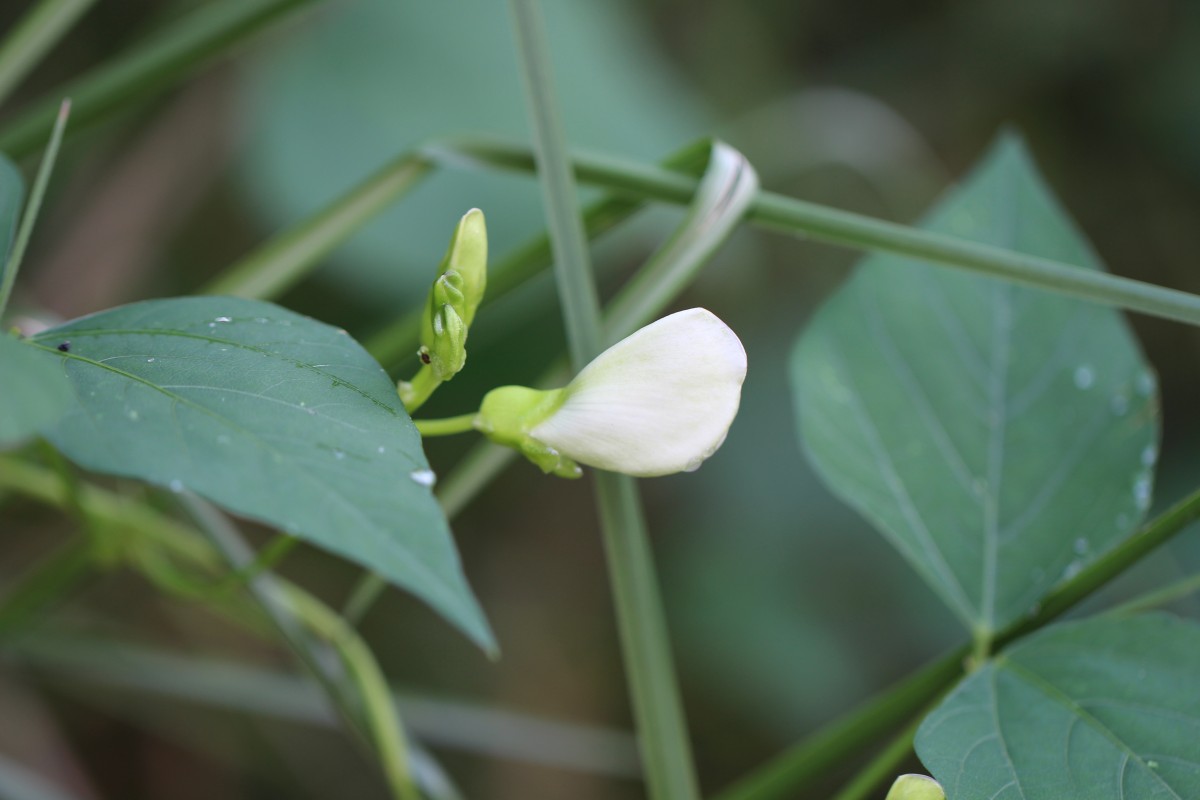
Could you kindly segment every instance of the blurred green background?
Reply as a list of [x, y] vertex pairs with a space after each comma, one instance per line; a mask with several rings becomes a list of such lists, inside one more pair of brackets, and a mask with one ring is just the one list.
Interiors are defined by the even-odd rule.
[[[700, 136], [717, 135], [746, 153], [768, 189], [898, 221], [913, 222], [1005, 125], [1023, 133], [1049, 181], [1113, 272], [1200, 293], [1200, 5], [1179, 0], [842, 2], [614, 1], [545, 3], [565, 123], [574, 146], [651, 161]], [[24, 274], [23, 307], [69, 317], [139, 298], [194, 292], [240, 255], [327, 202], [405, 149], [437, 136], [483, 132], [526, 138], [527, 126], [505, 3], [330, 0], [297, 17], [181, 87], [79, 134], [68, 143]], [[743, 337], [751, 363], [741, 413], [723, 449], [697, 473], [642, 482], [703, 784], [711, 793], [964, 637], [952, 618], [886, 543], [817, 483], [797, 444], [784, 364], [798, 331], [858, 257], [854, 253], [745, 229], [720, 253], [678, 307], [705, 305]], [[454, 524], [467, 573], [491, 618], [505, 654], [493, 664], [415, 600], [390, 592], [362, 627], [395, 685], [411, 696], [409, 721], [468, 797], [616, 800], [643, 796], [632, 774], [630, 719], [590, 487], [544, 477], [518, 463]], [[279, 693], [275, 717], [212, 706], [180, 691], [138, 692], [63, 649], [35, 649], [42, 657], [0, 660], [0, 753], [58, 780], [80, 798], [385, 797], [382, 780], [331, 728], [288, 719], [314, 706], [304, 691]], [[440, 173], [334, 254], [319, 273], [281, 301], [365, 338], [420, 301], [458, 215], [473, 205], [486, 212], [495, 257], [542, 229], [537, 187], [528, 177], [463, 170]], [[197, 605], [165, 597], [128, 569], [99, 574], [35, 630], [129, 642], [198, 657], [290, 669], [287, 654], [232, 629]], [[542, 278], [482, 313], [472, 334], [469, 368], [428, 405], [427, 415], [465, 413], [495, 384], [532, 380], [564, 345], [552, 285]], [[1140, 317], [1131, 320], [1162, 381], [1165, 431], [1156, 505], [1170, 502], [1199, 481], [1195, 330]], [[12, 112], [201, 3], [113, 0], [97, 4], [9, 105]], [[3, 497], [0, 585], [8, 585], [69, 533], [70, 521]], [[681, 217], [678, 209], [654, 209], [594, 248], [605, 291], [619, 284]], [[348, 564], [303, 548], [280, 570], [336, 605], [359, 577]], [[1109, 598], [1200, 568], [1200, 545], [1192, 531], [1111, 588]], [[176, 683], [260, 698], [244, 678], [200, 663]], [[433, 466], [444, 475], [469, 441], [433, 441]], [[28, 3], [0, 7], [0, 31], [7, 30]], [[399, 376], [415, 370], [415, 359], [387, 366]], [[487, 709], [537, 717], [471, 716]]]

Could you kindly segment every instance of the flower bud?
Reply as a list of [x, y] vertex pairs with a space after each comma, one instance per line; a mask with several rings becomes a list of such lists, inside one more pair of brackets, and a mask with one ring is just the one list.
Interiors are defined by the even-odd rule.
[[930, 777], [917, 774], [908, 774], [898, 777], [885, 800], [945, 800], [946, 796], [940, 784]]
[[464, 367], [466, 359], [465, 344], [468, 330], [486, 290], [487, 237], [483, 212], [473, 208], [458, 222], [447, 253], [441, 264], [423, 313], [420, 355], [422, 362], [428, 365], [437, 382], [448, 381]]
[[501, 387], [486, 395], [475, 426], [496, 442], [517, 448], [545, 471], [570, 477], [579, 471], [574, 462], [643, 478], [694, 470], [721, 445], [736, 414], [746, 370], [746, 355], [738, 338], [720, 319], [704, 309], [691, 309], [665, 317], [620, 341], [592, 361], [566, 388], [544, 392], [522, 387]]

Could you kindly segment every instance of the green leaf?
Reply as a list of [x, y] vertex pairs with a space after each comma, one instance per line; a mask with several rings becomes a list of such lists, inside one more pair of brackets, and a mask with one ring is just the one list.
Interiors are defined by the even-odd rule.
[[1025, 640], [968, 678], [924, 721], [915, 739], [918, 755], [954, 800], [1183, 800], [1200, 796], [1200, 625], [1164, 614], [1127, 618], [1104, 617], [1048, 628]]
[[445, 518], [430, 489], [433, 480], [416, 431], [400, 403], [393, 385], [376, 362], [347, 333], [265, 302], [216, 297], [142, 302], [79, 319], [35, 337], [49, 347], [70, 340], [70, 351], [61, 355], [79, 401], [48, 436], [66, 455], [91, 470], [138, 478], [176, 491], [191, 490], [241, 515], [267, 522], [380, 573], [424, 599], [484, 647], [494, 646], [488, 627], [464, 579]]
[[66, 412], [71, 402], [71, 388], [57, 360], [43, 351], [4, 333], [0, 333], [0, 448], [25, 440], [53, 423]]
[[[820, 312], [794, 350], [792, 368], [802, 439], [814, 464], [834, 491], [873, 522], [980, 638], [1030, 612], [1048, 591], [1132, 533], [1149, 504], [1158, 433], [1156, 383], [1123, 319], [1110, 309], [890, 255], [870, 256]], [[1041, 181], [1019, 141], [1006, 136], [962, 186], [941, 203], [922, 228], [1099, 270], [1101, 265]]]

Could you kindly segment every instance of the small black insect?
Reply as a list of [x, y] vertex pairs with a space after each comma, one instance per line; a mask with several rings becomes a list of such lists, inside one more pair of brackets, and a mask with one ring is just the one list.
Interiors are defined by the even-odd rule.
[[427, 351], [421, 350], [418, 354], [421, 361], [425, 364], [431, 364], [431, 356]]
[[69, 352], [71, 344], [70, 341], [64, 341], [57, 346], [57, 349], [62, 352]]

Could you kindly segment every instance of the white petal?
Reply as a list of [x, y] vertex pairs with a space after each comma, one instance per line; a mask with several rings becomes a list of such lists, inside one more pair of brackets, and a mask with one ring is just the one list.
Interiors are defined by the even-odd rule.
[[567, 399], [556, 412], [529, 432], [531, 436], [574, 460], [595, 467], [645, 477], [694, 470], [721, 445], [736, 414], [746, 370], [746, 353], [734, 332], [708, 310], [696, 308], [667, 316], [632, 334], [597, 357], [567, 386]]

